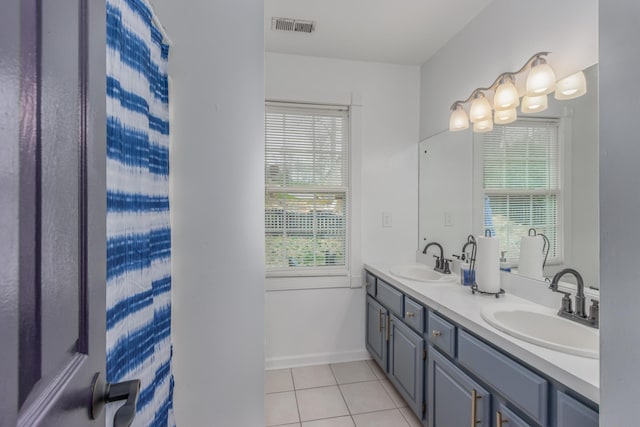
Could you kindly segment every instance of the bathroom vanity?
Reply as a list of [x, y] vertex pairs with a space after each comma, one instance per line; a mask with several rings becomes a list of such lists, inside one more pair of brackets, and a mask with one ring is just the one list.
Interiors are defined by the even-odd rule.
[[504, 426], [587, 427], [598, 426], [599, 394], [599, 359], [578, 356], [538, 346], [511, 336], [489, 325], [481, 316], [482, 309], [490, 304], [538, 305], [509, 293], [497, 299], [492, 296], [472, 295], [471, 290], [456, 283], [425, 283], [394, 276], [386, 266], [365, 265], [366, 295], [366, 345], [369, 352], [417, 416], [429, 427], [488, 426]]

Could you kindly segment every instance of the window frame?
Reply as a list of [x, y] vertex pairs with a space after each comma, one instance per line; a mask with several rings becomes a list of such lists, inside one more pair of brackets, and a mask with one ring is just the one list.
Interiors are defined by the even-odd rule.
[[[349, 287], [360, 287], [359, 280], [355, 284], [352, 275], [354, 261], [353, 252], [353, 238], [354, 232], [352, 219], [354, 198], [353, 191], [353, 178], [354, 174], [352, 156], [354, 149], [354, 135], [359, 133], [354, 131], [354, 105], [303, 102], [296, 102], [268, 100], [265, 103], [265, 119], [268, 106], [308, 109], [326, 109], [346, 111], [346, 130], [345, 134], [346, 149], [344, 154], [346, 158], [345, 171], [346, 186], [323, 186], [303, 188], [293, 186], [280, 189], [276, 187], [269, 188], [265, 179], [265, 199], [268, 192], [320, 194], [321, 193], [345, 193], [345, 246], [344, 265], [333, 267], [328, 266], [267, 268], [265, 259], [265, 271], [267, 290]], [[359, 118], [359, 113], [355, 114]]]
[[[494, 190], [485, 191], [484, 186], [484, 133], [473, 133], [473, 201], [472, 205], [473, 215], [473, 233], [477, 235], [484, 235], [485, 195], [490, 192], [514, 195], [556, 194], [556, 219], [557, 234], [556, 239], [556, 255], [547, 259], [546, 266], [563, 264], [568, 257], [568, 250], [566, 242], [570, 241], [571, 228], [567, 225], [570, 218], [570, 200], [567, 200], [570, 190], [571, 163], [565, 153], [571, 150], [570, 144], [571, 138], [570, 132], [571, 126], [569, 117], [520, 117], [517, 121], [524, 122], [554, 123], [557, 128], [558, 160], [558, 186], [556, 190], [547, 191], [531, 190], [524, 192], [513, 190], [498, 191]], [[509, 259], [511, 267], [517, 268], [520, 259]], [[494, 125], [497, 127], [510, 125]]]

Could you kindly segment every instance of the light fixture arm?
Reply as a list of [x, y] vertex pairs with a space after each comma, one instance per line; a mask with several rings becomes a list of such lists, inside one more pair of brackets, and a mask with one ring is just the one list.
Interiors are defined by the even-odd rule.
[[518, 70], [514, 72], [505, 72], [499, 75], [493, 83], [489, 87], [483, 88], [477, 88], [464, 100], [459, 100], [454, 102], [450, 108], [453, 112], [459, 104], [461, 106], [473, 99], [478, 92], [484, 92], [495, 89], [498, 85], [503, 77], [509, 76], [513, 77], [521, 73], [527, 69], [533, 62], [541, 58], [550, 54], [552, 52], [538, 52], [531, 56], [523, 66]]

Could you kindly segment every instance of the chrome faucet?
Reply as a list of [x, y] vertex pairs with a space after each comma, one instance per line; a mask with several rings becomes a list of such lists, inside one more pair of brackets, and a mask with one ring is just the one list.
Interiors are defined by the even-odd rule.
[[[597, 328], [599, 327], [599, 301], [593, 299], [589, 311], [588, 317], [585, 312], [585, 305], [584, 282], [582, 277], [579, 272], [574, 269], [568, 268], [560, 271], [554, 276], [549, 287], [552, 291], [564, 294], [561, 307], [558, 313], [559, 316], [578, 322], [585, 325]], [[572, 311], [570, 293], [558, 290], [558, 284], [561, 278], [567, 274], [571, 274], [576, 278], [577, 284], [577, 292], [575, 298], [576, 311]]]
[[438, 247], [440, 251], [440, 256], [434, 255], [436, 261], [434, 269], [436, 271], [445, 274], [451, 274], [449, 263], [452, 261], [444, 258], [444, 251], [442, 245], [436, 242], [429, 242], [424, 248], [422, 252], [424, 254], [426, 254], [429, 247], [434, 246]]

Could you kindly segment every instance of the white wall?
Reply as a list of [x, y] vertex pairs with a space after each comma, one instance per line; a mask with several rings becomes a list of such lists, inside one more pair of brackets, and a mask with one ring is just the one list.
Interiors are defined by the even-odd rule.
[[489, 86], [501, 72], [518, 70], [530, 56], [539, 51], [551, 51], [548, 60], [559, 78], [598, 63], [598, 0], [569, 0], [559, 1], [549, 0], [529, 1], [495, 0], [427, 62], [421, 67], [421, 93], [420, 134], [421, 140], [447, 128], [450, 109], [453, 101], [466, 99], [475, 88]]
[[[271, 53], [266, 53], [266, 99], [329, 103], [346, 103], [353, 99], [355, 104], [361, 105], [361, 137], [356, 152], [360, 150], [361, 212], [352, 219], [354, 227], [359, 227], [361, 234], [361, 255], [363, 262], [408, 263], [415, 258], [415, 243], [418, 230], [417, 204], [418, 158], [419, 67], [382, 64]], [[287, 366], [348, 360], [366, 357], [364, 346], [364, 289], [337, 288], [304, 290], [268, 291], [265, 296], [266, 358], [267, 367]], [[391, 228], [382, 228], [382, 212], [391, 212], [393, 224]]]
[[[600, 358], [601, 370], [601, 407], [600, 426], [638, 426], [638, 407], [637, 390], [640, 383], [640, 370], [637, 366], [640, 355], [640, 333], [637, 324], [640, 296], [640, 281], [637, 262], [640, 257], [640, 224], [640, 193], [637, 188], [640, 181], [638, 130], [637, 118], [640, 114], [640, 87], [637, 83], [637, 76], [640, 65], [640, 49], [637, 42], [640, 38], [640, 3], [623, 0], [600, 0], [600, 140], [601, 278], [605, 285], [602, 293]], [[629, 85], [620, 83], [633, 82]]]
[[169, 67], [173, 82], [171, 103], [173, 108], [171, 166], [172, 193], [173, 316], [172, 321], [174, 350], [175, 412], [177, 423], [182, 426], [264, 426], [263, 379], [264, 351], [263, 315], [264, 311], [263, 180], [264, 67], [263, 54], [263, 0], [247, 0], [228, 2], [177, 2], [170, 0], [155, 0], [157, 11], [173, 42], [170, 53]]

